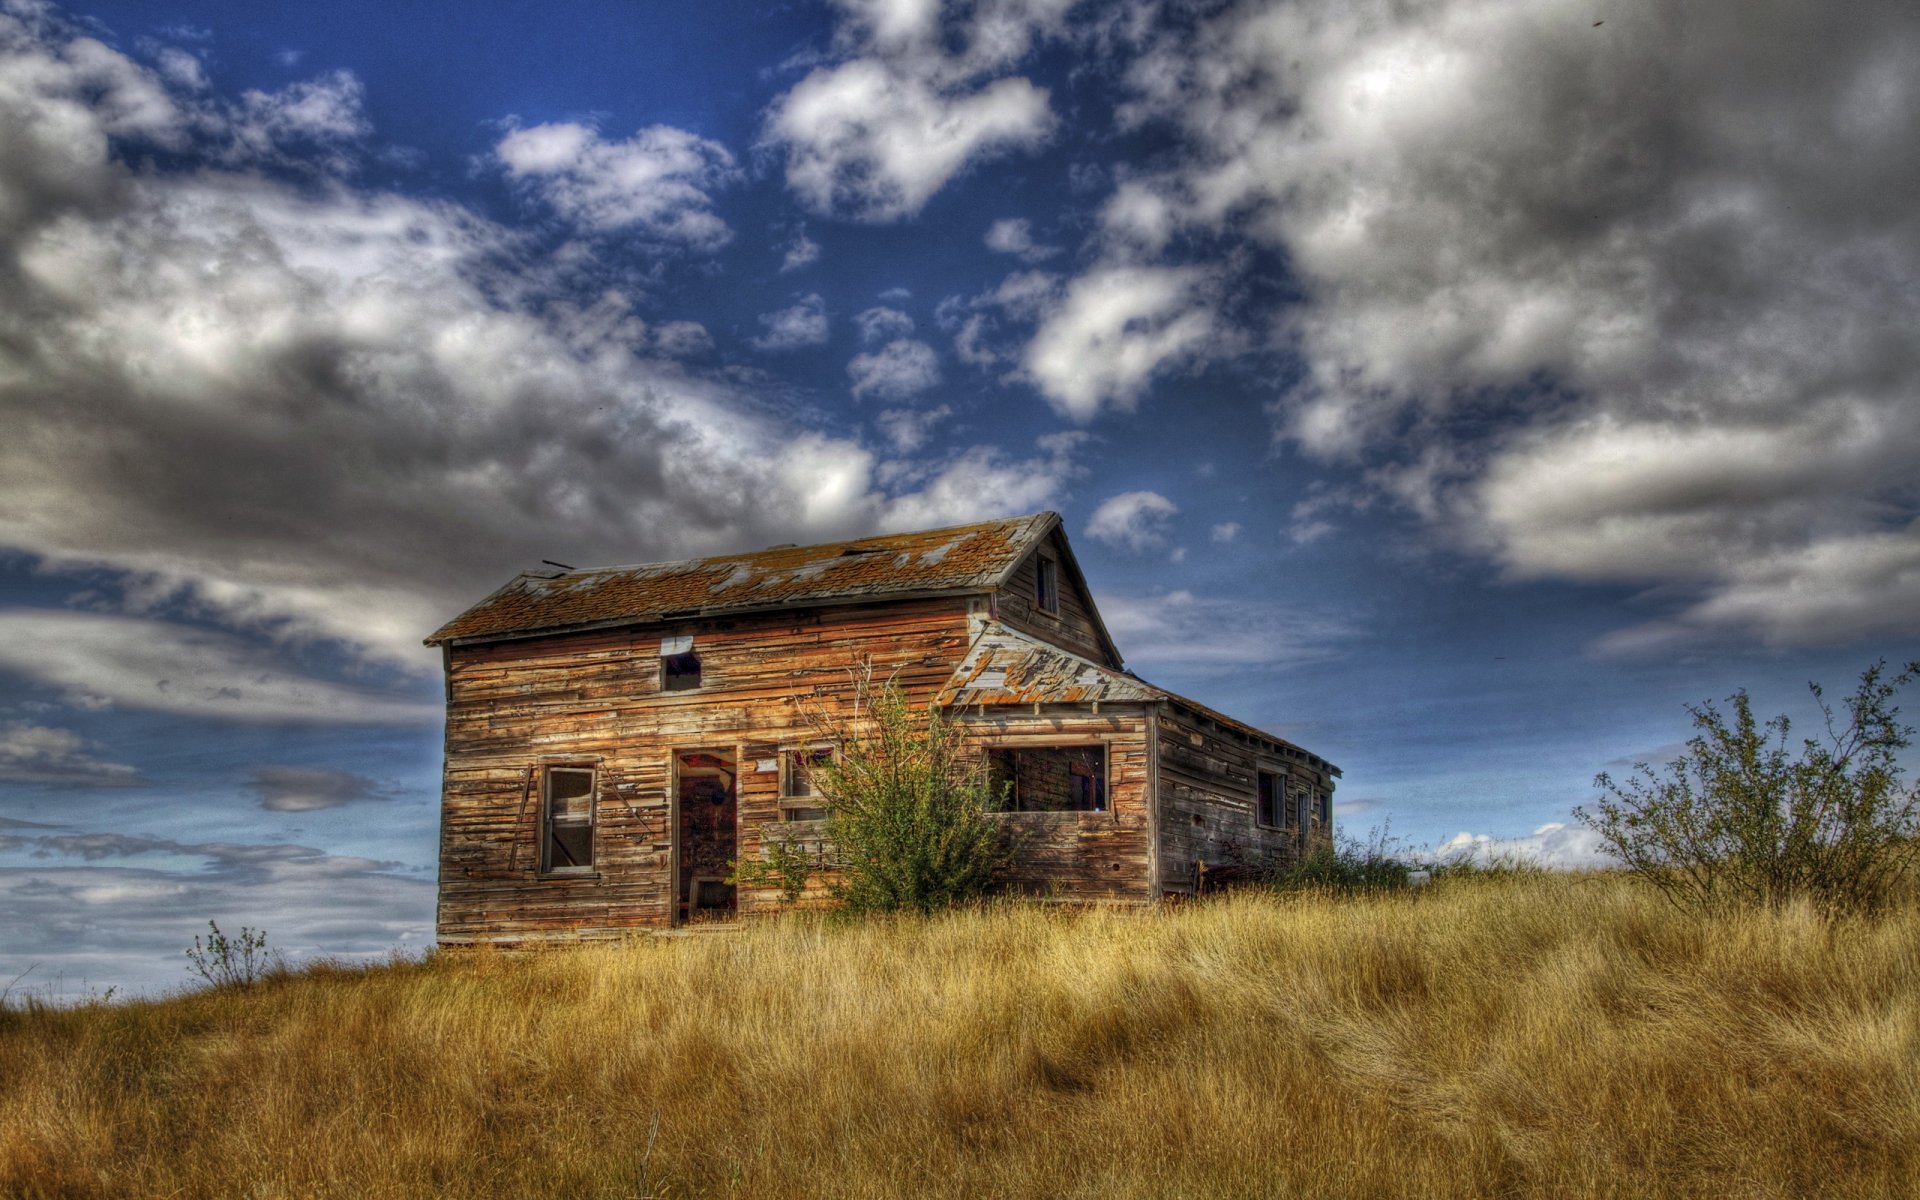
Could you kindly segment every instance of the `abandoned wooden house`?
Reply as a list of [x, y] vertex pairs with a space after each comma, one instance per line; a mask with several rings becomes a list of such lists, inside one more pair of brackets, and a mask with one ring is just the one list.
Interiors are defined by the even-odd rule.
[[604, 935], [773, 910], [784, 904], [779, 891], [732, 885], [732, 864], [782, 837], [819, 835], [823, 799], [813, 794], [807, 765], [837, 751], [820, 736], [821, 718], [850, 715], [855, 664], [898, 681], [915, 705], [940, 704], [1008, 784], [1005, 817], [1026, 827], [1011, 883], [1028, 891], [1071, 899], [1143, 902], [1194, 891], [1212, 868], [1289, 857], [1330, 842], [1334, 766], [1300, 747], [1125, 672], [1054, 512], [951, 528], [639, 566], [523, 573], [426, 639], [444, 650], [447, 704], [438, 919], [442, 944]]

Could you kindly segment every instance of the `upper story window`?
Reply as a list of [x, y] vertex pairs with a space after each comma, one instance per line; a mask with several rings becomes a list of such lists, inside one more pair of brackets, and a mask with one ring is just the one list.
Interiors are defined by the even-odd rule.
[[543, 767], [541, 783], [542, 836], [541, 871], [549, 875], [590, 873], [594, 866], [594, 807], [596, 772], [592, 766], [555, 766]]
[[702, 678], [701, 661], [694, 649], [692, 636], [664, 637], [661, 642], [661, 686], [663, 691], [678, 691], [695, 689], [701, 686]]
[[1057, 615], [1059, 611], [1058, 569], [1056, 560], [1042, 556], [1036, 558], [1035, 593], [1035, 605], [1042, 612]]

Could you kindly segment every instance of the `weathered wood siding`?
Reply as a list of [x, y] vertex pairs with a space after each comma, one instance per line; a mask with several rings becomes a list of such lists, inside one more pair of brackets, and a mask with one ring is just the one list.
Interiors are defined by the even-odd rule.
[[[782, 747], [810, 739], [809, 708], [833, 719], [851, 695], [848, 669], [865, 656], [879, 679], [894, 675], [918, 705], [937, 691], [966, 650], [968, 631], [964, 598], [860, 605], [638, 627], [450, 648], [438, 935], [445, 943], [600, 935], [673, 922], [672, 752], [677, 749], [721, 749], [738, 758], [739, 850], [744, 856], [760, 853], [760, 831], [778, 816], [779, 773], [754, 769]], [[560, 762], [598, 767], [594, 875], [580, 879], [539, 876], [539, 767]], [[662, 692], [658, 650], [662, 636], [691, 634], [701, 661], [702, 686], [694, 691]], [[742, 891], [739, 907], [746, 913], [778, 895]]]
[[1299, 792], [1331, 797], [1331, 780], [1305, 765], [1267, 752], [1239, 733], [1167, 705], [1156, 721], [1158, 756], [1158, 854], [1161, 891], [1191, 891], [1197, 862], [1257, 867], [1294, 861], [1306, 849], [1332, 843], [1331, 821], [1318, 820], [1316, 805], [1304, 829], [1292, 824], [1271, 828], [1257, 823], [1257, 771], [1272, 771], [1287, 781], [1287, 810], [1297, 821]]
[[1145, 901], [1153, 899], [1151, 769], [1146, 710], [1140, 705], [1109, 705], [1095, 716], [1084, 706], [1043, 706], [1040, 713], [990, 708], [984, 715], [968, 712], [959, 719], [971, 742], [980, 746], [1106, 745], [1108, 811], [1009, 813], [999, 817], [1015, 829], [1023, 849], [1007, 878], [1013, 889], [1032, 894], [1070, 899]]
[[[1110, 665], [1095, 622], [1093, 603], [1066, 567], [1066, 548], [1057, 530], [1020, 563], [994, 597], [996, 616], [1009, 626], [1095, 662]], [[1036, 603], [1037, 571], [1036, 560], [1043, 554], [1055, 559], [1059, 599], [1057, 615], [1042, 611]]]

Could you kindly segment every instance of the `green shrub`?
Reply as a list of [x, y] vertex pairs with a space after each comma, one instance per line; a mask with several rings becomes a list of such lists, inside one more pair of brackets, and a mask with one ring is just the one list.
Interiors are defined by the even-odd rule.
[[849, 912], [933, 911], [985, 895], [1014, 851], [1007, 826], [990, 814], [997, 807], [984, 758], [971, 750], [933, 705], [917, 715], [898, 686], [890, 682], [879, 690], [859, 689], [867, 719], [842, 735], [840, 756], [813, 768], [812, 779], [827, 808], [826, 831], [838, 877], [831, 889]]
[[1688, 708], [1697, 732], [1663, 776], [1642, 762], [1624, 782], [1601, 773], [1594, 783], [1606, 793], [1591, 809], [1575, 809], [1576, 817], [1599, 834], [1611, 854], [1680, 906], [1694, 908], [1749, 904], [1777, 905], [1802, 897], [1831, 912], [1879, 908], [1896, 896], [1920, 853], [1920, 789], [1902, 788], [1897, 754], [1910, 745], [1914, 729], [1899, 722], [1893, 695], [1920, 674], [1920, 662], [1888, 680], [1881, 662], [1863, 672], [1856, 692], [1844, 702], [1845, 722], [1839, 724], [1818, 683], [1809, 685], [1824, 718], [1825, 740], [1806, 739], [1797, 758], [1788, 750], [1789, 719], [1783, 715], [1759, 725], [1744, 688], [1733, 695], [1730, 719], [1709, 702]]
[[251, 986], [270, 974], [286, 970], [281, 952], [267, 948], [265, 931], [242, 927], [238, 936], [230, 938], [222, 932], [214, 921], [209, 920], [210, 933], [203, 943], [201, 938], [195, 937], [193, 947], [186, 951], [190, 971], [215, 988]]

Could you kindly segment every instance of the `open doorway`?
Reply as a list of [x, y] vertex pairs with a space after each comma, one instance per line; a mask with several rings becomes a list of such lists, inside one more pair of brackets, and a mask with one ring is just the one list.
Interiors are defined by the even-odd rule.
[[676, 917], [679, 924], [732, 920], [737, 912], [736, 888], [728, 882], [737, 853], [737, 764], [733, 751], [722, 749], [677, 751], [675, 762], [675, 785], [677, 789], [677, 843]]

